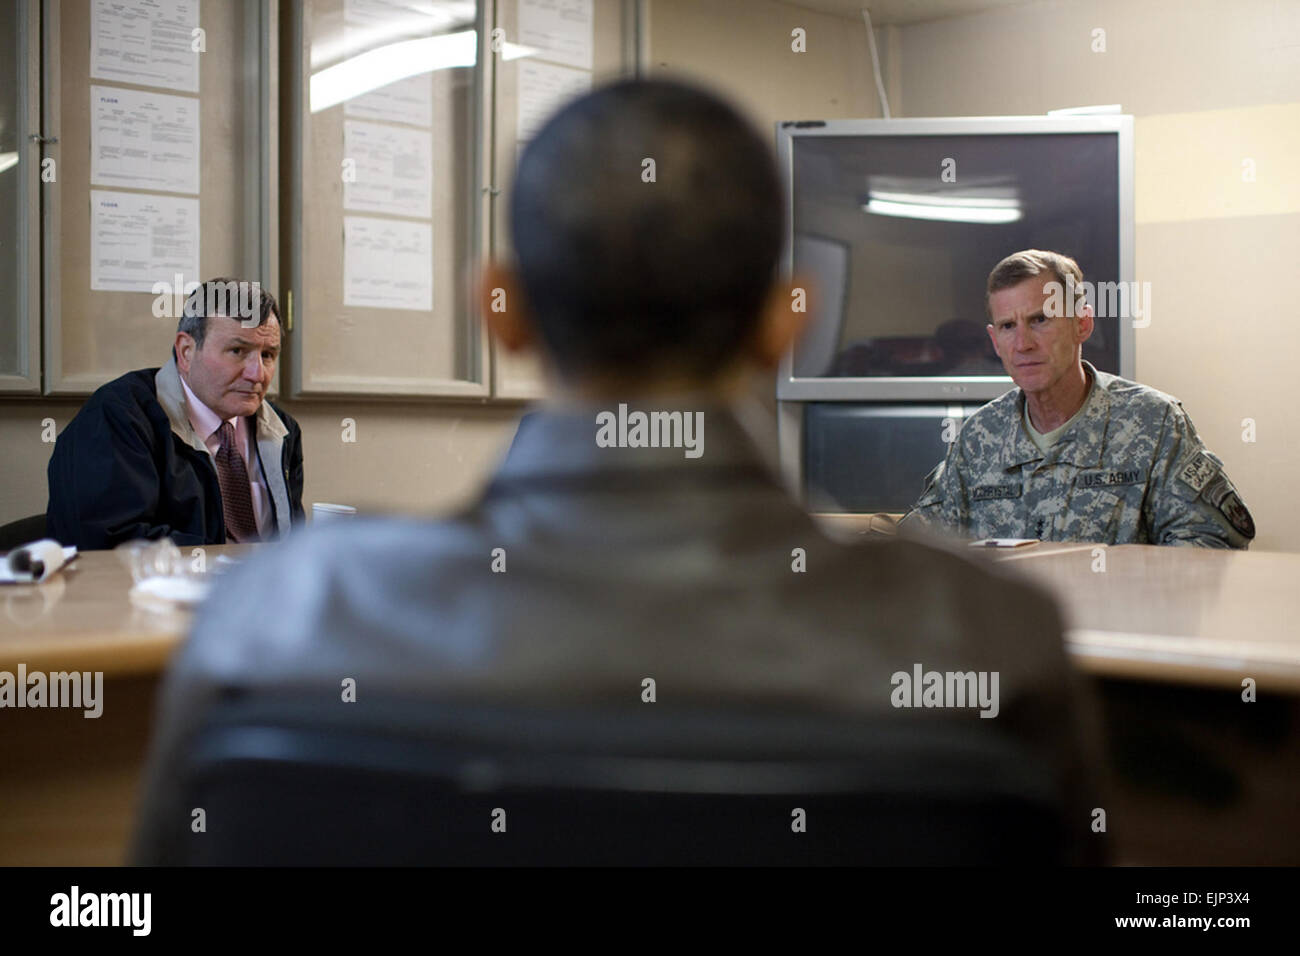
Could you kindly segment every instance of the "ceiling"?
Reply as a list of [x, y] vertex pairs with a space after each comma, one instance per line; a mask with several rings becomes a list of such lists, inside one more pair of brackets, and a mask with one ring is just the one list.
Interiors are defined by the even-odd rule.
[[1024, 4], [1029, 0], [788, 0], [795, 5], [826, 13], [860, 19], [863, 6], [870, 10], [873, 26], [908, 24], [976, 13], [998, 8]]

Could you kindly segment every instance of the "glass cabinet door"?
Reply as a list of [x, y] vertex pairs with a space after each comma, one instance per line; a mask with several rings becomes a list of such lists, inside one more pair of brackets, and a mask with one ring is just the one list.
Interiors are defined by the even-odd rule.
[[39, 337], [39, 193], [43, 150], [39, 127], [39, 17], [37, 0], [16, 0], [11, 15], [0, 19], [0, 135], [0, 391], [11, 393], [38, 393], [40, 388]]
[[471, 278], [486, 249], [484, 171], [486, 133], [483, 64], [489, 0], [309, 0], [294, 9], [288, 137], [283, 152], [288, 168], [284, 261], [294, 312], [288, 367], [294, 396], [352, 395], [486, 397], [486, 346], [472, 302]]

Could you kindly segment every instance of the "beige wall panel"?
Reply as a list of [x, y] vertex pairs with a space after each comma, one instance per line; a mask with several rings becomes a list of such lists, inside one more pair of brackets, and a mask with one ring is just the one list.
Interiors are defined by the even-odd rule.
[[[511, 441], [521, 410], [519, 406], [444, 405], [329, 402], [284, 403], [302, 427], [304, 448], [304, 502], [309, 511], [311, 501], [352, 504], [365, 513], [404, 512], [424, 515], [447, 512], [465, 502], [488, 476]], [[0, 467], [0, 524], [45, 511], [47, 502], [46, 468], [54, 445], [42, 441], [42, 421], [49, 416], [61, 432], [81, 405], [77, 400], [0, 402], [0, 445], [5, 451]], [[344, 443], [342, 419], [354, 419], [356, 442]]]
[[[341, 402], [285, 403], [303, 428], [305, 469], [304, 504], [309, 512], [312, 501], [355, 505], [361, 512], [399, 512], [427, 515], [449, 511], [467, 501], [486, 479], [510, 444], [521, 410], [518, 406], [444, 405], [432, 410], [428, 405], [408, 404], [351, 403]], [[343, 419], [355, 420], [355, 442], [343, 442]]]
[[[1137, 232], [1137, 275], [1153, 276], [1151, 327], [1136, 330], [1139, 378], [1180, 398], [1209, 448], [1222, 457], [1257, 522], [1258, 534], [1254, 548], [1300, 552], [1300, 517], [1294, 505], [1295, 486], [1300, 477], [1300, 450], [1293, 438], [1296, 368], [1300, 358], [1300, 326], [1296, 322], [1294, 300], [1295, 255], [1300, 254], [1300, 213], [1284, 216], [1138, 225]], [[1243, 419], [1255, 420], [1255, 443], [1243, 442]]]
[[[843, 18], [772, 0], [650, 0], [651, 69], [681, 73], [711, 85], [734, 99], [763, 130], [775, 136], [773, 124], [782, 120], [880, 117], [865, 28], [861, 18]], [[806, 53], [793, 53], [791, 32], [798, 27], [806, 31]]]
[[[1287, 0], [1058, 0], [1002, 8], [985, 13], [902, 26], [901, 83], [908, 116], [1017, 115], [1075, 106], [1118, 103], [1135, 115], [1300, 102], [1300, 5]], [[1093, 52], [1093, 30], [1105, 30], [1105, 52]]]
[[1136, 219], [1138, 223], [1194, 220], [1223, 217], [1268, 216], [1300, 212], [1300, 102], [1290, 104], [1148, 116], [1135, 120]]

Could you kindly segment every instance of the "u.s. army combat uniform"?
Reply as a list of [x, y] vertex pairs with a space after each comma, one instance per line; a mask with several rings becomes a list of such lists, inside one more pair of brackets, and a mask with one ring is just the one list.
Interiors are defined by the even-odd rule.
[[1256, 533], [1252, 517], [1224, 471], [1222, 461], [1206, 449], [1178, 400], [1151, 388], [1099, 371], [1083, 362], [1094, 384], [1081, 413], [1044, 454], [1022, 427], [1024, 395], [1017, 387], [978, 410], [964, 425], [944, 460], [928, 477], [924, 492], [903, 525], [927, 526], [973, 538], [1002, 537], [1123, 544], [1134, 543], [1246, 548]]

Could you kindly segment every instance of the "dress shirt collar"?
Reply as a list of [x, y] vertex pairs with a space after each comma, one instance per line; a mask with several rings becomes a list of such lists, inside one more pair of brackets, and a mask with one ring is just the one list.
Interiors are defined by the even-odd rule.
[[[155, 374], [155, 394], [171, 425], [173, 433], [199, 452], [207, 449], [189, 418], [184, 385], [173, 355]], [[250, 429], [250, 438], [256, 438], [263, 455], [278, 456], [280, 445], [289, 433], [289, 429], [278, 413], [271, 407], [270, 401], [264, 398], [255, 416], [255, 423]]]
[[[186, 399], [186, 409], [189, 420], [199, 438], [206, 443], [221, 426], [222, 420], [217, 414], [197, 398], [182, 375], [180, 378]], [[236, 417], [228, 420], [236, 428], [236, 436], [239, 432], [239, 419]]]

